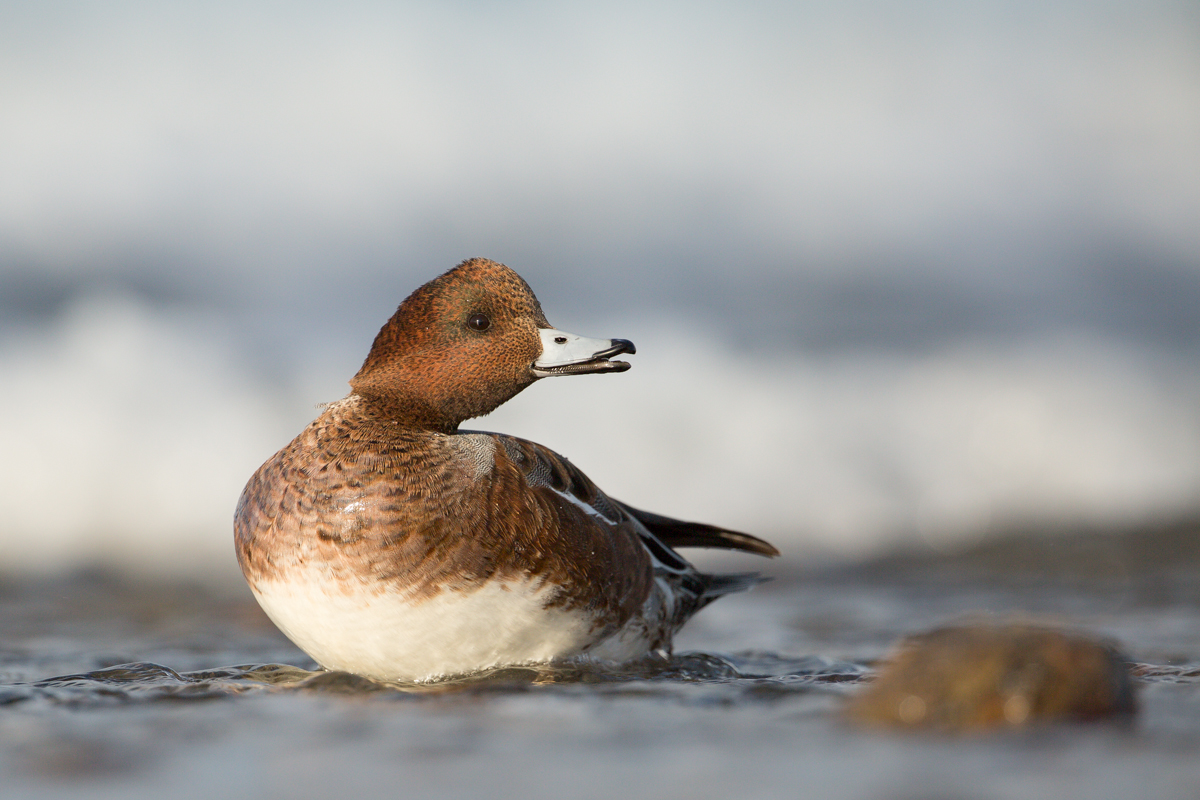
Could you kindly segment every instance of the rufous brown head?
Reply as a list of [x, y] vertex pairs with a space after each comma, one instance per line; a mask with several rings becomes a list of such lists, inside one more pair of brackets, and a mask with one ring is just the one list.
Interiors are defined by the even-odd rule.
[[629, 363], [609, 360], [613, 355], [636, 352], [632, 342], [616, 339], [588, 339], [551, 328], [532, 289], [515, 271], [500, 263], [474, 257], [415, 290], [380, 330], [362, 367], [350, 382], [352, 389], [388, 416], [415, 425], [449, 432], [464, 420], [488, 413], [538, 379], [556, 375], [625, 371]]

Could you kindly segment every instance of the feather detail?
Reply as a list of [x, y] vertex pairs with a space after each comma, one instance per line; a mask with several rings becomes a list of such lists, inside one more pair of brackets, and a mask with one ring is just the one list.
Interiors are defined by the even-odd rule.
[[627, 504], [616, 501], [621, 508], [641, 523], [664, 543], [671, 547], [693, 547], [744, 551], [770, 557], [780, 556], [778, 549], [764, 540], [751, 535], [703, 523], [683, 521], [634, 508]]

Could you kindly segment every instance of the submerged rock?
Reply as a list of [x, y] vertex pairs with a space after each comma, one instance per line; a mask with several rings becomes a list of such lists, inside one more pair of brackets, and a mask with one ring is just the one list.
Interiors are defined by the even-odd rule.
[[905, 638], [877, 678], [853, 699], [847, 712], [853, 721], [872, 725], [947, 730], [990, 729], [1059, 721], [1083, 721], [1128, 718], [1135, 712], [1136, 704], [1128, 664], [1113, 645], [1090, 637], [1029, 624], [991, 624], [946, 627]]

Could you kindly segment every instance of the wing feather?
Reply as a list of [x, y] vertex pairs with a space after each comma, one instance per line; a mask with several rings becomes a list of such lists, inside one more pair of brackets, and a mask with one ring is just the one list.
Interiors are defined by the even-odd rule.
[[683, 521], [634, 508], [618, 501], [613, 501], [626, 512], [639, 521], [661, 541], [670, 547], [693, 547], [738, 550], [773, 557], [780, 555], [778, 549], [764, 540], [751, 535], [703, 523]]

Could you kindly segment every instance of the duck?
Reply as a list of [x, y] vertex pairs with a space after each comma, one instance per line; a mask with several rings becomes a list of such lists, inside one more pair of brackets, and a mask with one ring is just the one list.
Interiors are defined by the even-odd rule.
[[538, 380], [554, 377], [625, 372], [631, 364], [616, 357], [637, 351], [628, 339], [591, 339], [551, 327], [531, 287], [509, 266], [472, 257], [413, 291], [379, 331], [345, 398], [326, 405], [314, 421], [252, 474], [238, 501], [233, 525], [237, 559], [250, 590], [273, 623], [321, 667], [390, 683], [435, 681], [510, 666], [581, 662], [616, 664], [671, 655], [673, 636], [694, 613], [721, 596], [750, 588], [763, 580], [757, 573], [711, 574], [697, 570], [675, 548], [718, 548], [774, 557], [780, 551], [759, 537], [707, 524], [683, 521], [641, 510], [609, 497], [566, 458], [541, 445], [509, 435], [460, 429], [462, 422], [487, 414]]

